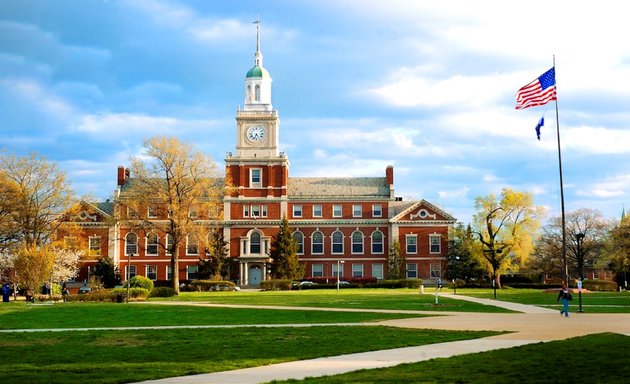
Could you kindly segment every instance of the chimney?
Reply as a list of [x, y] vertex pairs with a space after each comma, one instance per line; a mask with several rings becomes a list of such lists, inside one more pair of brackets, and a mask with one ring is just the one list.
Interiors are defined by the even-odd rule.
[[388, 165], [386, 169], [386, 175], [387, 183], [389, 186], [393, 186], [394, 182], [394, 169], [392, 165]]
[[126, 180], [129, 176], [129, 170], [127, 169], [123, 166], [118, 166], [117, 177], [117, 186], [122, 186], [124, 185]]

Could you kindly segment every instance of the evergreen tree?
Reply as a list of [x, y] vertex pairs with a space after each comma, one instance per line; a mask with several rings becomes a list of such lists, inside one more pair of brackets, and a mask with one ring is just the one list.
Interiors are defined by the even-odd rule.
[[304, 274], [304, 267], [298, 262], [297, 249], [298, 245], [293, 238], [289, 227], [286, 215], [281, 222], [279, 230], [272, 238], [271, 245], [270, 256], [272, 260], [271, 268], [271, 272], [274, 279], [285, 279], [298, 280], [302, 278]]
[[454, 229], [454, 235], [447, 254], [447, 271], [446, 276], [449, 280], [456, 279], [467, 281], [472, 278], [481, 279], [484, 273], [484, 268], [480, 264], [478, 260], [475, 256], [475, 249], [479, 248], [475, 241], [474, 234], [470, 225], [464, 226], [460, 222]]
[[198, 275], [200, 279], [204, 279], [221, 280], [225, 277], [229, 276], [230, 264], [230, 259], [227, 247], [228, 243], [224, 238], [223, 231], [219, 228], [214, 228], [209, 235], [207, 247], [208, 259], [199, 259], [199, 266]]
[[120, 283], [120, 275], [117, 267], [114, 263], [113, 260], [108, 257], [100, 257], [93, 270], [92, 275], [98, 278], [105, 288], [113, 288]]

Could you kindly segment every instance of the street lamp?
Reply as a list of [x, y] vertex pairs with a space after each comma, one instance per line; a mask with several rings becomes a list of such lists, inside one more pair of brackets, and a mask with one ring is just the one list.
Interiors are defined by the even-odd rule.
[[457, 280], [456, 282], [457, 277], [456, 277], [458, 270], [458, 266], [459, 256], [455, 256], [453, 260], [453, 267], [454, 273], [452, 274], [453, 282], [454, 295], [456, 295], [456, 288]]
[[127, 277], [127, 289], [126, 296], [127, 303], [129, 303], [130, 295], [130, 274], [131, 260], [131, 256], [133, 256], [133, 253], [131, 252], [127, 254], [128, 258], [127, 273], [126, 279]]
[[338, 260], [337, 263], [337, 284], [336, 282], [337, 288], [337, 292], [339, 292], [340, 286], [340, 265], [342, 265], [346, 262], [343, 260]]
[[583, 312], [582, 305], [582, 293], [583, 271], [584, 258], [583, 251], [583, 241], [585, 237], [584, 233], [581, 232], [576, 234], [575, 235], [577, 246], [577, 258], [579, 278], [578, 287], [578, 291], [579, 307], [578, 312]]

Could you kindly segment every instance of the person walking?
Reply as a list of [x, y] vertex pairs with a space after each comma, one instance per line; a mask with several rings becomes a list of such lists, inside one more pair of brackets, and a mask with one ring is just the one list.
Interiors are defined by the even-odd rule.
[[565, 283], [563, 281], [562, 287], [560, 291], [558, 296], [557, 301], [562, 300], [563, 308], [560, 312], [561, 316], [564, 314], [566, 318], [567, 317], [569, 316], [569, 300], [571, 300], [571, 295], [568, 290]]

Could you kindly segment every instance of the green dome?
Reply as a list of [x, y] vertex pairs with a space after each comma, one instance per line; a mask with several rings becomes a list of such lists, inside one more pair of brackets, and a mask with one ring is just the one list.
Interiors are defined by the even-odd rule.
[[246, 75], [246, 78], [257, 78], [270, 77], [269, 73], [268, 72], [265, 68], [259, 66], [255, 66], [249, 70]]

